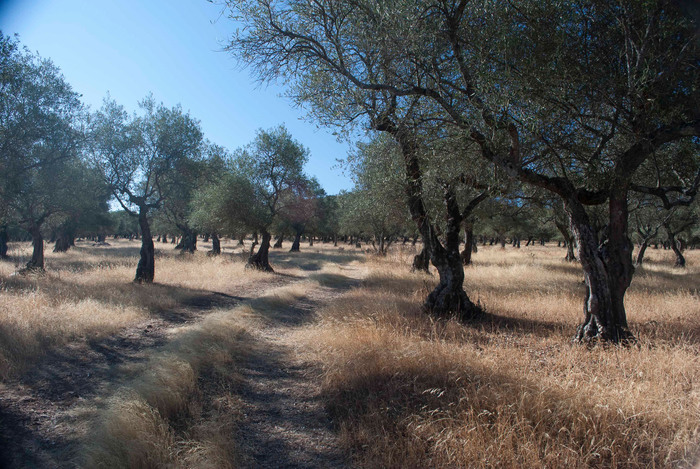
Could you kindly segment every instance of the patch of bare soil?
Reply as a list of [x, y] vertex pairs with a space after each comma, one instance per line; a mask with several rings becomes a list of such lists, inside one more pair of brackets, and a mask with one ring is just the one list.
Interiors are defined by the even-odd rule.
[[347, 278], [345, 283], [319, 287], [306, 297], [271, 317], [264, 317], [264, 326], [252, 333], [257, 342], [242, 372], [245, 382], [241, 391], [244, 416], [238, 430], [237, 440], [245, 457], [242, 466], [252, 468], [337, 468], [350, 467], [350, 462], [340, 448], [330, 420], [325, 412], [320, 393], [320, 370], [318, 364], [309, 361], [294, 340], [295, 330], [308, 324], [313, 320], [315, 310], [339, 295], [346, 288], [352, 285], [355, 280]]
[[14, 468], [37, 467], [43, 468], [76, 467], [80, 445], [90, 427], [90, 420], [103, 398], [130, 377], [124, 375], [124, 365], [146, 361], [150, 351], [167, 343], [171, 330], [196, 321], [215, 308], [233, 306], [244, 300], [260, 296], [265, 290], [295, 281], [293, 277], [275, 276], [268, 282], [261, 282], [257, 288], [246, 290], [246, 298], [213, 292], [191, 298], [176, 309], [164, 312], [153, 318], [130, 327], [111, 337], [99, 340], [81, 339], [51, 351], [33, 368], [17, 378], [0, 383], [0, 468]]

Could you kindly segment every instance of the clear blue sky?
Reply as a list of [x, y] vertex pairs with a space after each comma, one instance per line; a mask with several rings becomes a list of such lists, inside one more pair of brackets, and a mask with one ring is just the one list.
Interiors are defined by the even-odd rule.
[[138, 102], [150, 92], [168, 107], [178, 103], [195, 118], [199, 119], [206, 137], [213, 142], [233, 150], [250, 142], [259, 128], [266, 129], [284, 123], [294, 137], [310, 149], [311, 157], [306, 169], [308, 173], [317, 177], [328, 193], [333, 194], [352, 185], [339, 169], [333, 167], [337, 158], [344, 158], [350, 146], [337, 142], [331, 131], [301, 120], [304, 111], [294, 108], [289, 100], [279, 97], [283, 89], [274, 86], [260, 87], [250, 76], [248, 70], [242, 70], [230, 55], [220, 49], [235, 28], [231, 21], [221, 15], [221, 7], [202, 0], [0, 0], [0, 29], [7, 35], [18, 33], [20, 42], [32, 51], [52, 60], [62, 71], [67, 80], [92, 109], [99, 108], [108, 91], [117, 102], [134, 111]]

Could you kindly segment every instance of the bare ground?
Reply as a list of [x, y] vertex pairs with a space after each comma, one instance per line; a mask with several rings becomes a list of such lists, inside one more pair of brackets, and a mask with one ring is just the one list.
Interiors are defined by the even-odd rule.
[[[287, 276], [276, 276], [275, 280], [262, 285], [255, 291], [246, 290], [247, 298], [212, 292], [191, 299], [177, 308], [123, 330], [117, 335], [98, 341], [82, 339], [51, 351], [42, 361], [22, 376], [0, 384], [0, 467], [77, 467], [81, 442], [87, 437], [96, 409], [104, 404], [104, 399], [130, 377], [123, 375], [124, 365], [144, 362], [153, 350], [166, 344], [173, 329], [196, 322], [216, 307], [229, 307], [264, 294], [267, 289], [304, 279]], [[321, 285], [306, 297], [271, 317], [263, 317], [263, 327], [252, 332], [255, 340], [248, 360], [243, 366], [244, 381], [241, 391], [244, 415], [237, 436], [243, 457], [242, 466], [249, 467], [305, 468], [310, 467], [348, 467], [348, 460], [340, 450], [321, 401], [317, 365], [308, 361], [294, 343], [293, 332], [311, 321], [315, 310], [353, 284], [355, 280], [349, 277], [331, 275], [330, 278], [319, 278]]]
[[244, 418], [238, 432], [238, 442], [245, 457], [242, 467], [259, 468], [339, 468], [350, 467], [350, 463], [339, 447], [333, 426], [324, 409], [320, 393], [318, 364], [309, 361], [293, 339], [295, 330], [312, 321], [316, 309], [339, 295], [341, 291], [354, 283], [353, 279], [347, 278], [345, 283], [337, 281], [333, 287], [322, 286], [272, 318], [266, 318], [266, 325], [253, 333], [256, 343], [249, 360], [242, 372], [246, 383], [242, 393]]

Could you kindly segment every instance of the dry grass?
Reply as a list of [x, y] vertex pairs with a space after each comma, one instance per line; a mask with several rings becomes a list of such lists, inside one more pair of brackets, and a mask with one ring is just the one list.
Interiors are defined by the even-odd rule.
[[640, 339], [639, 348], [586, 348], [570, 343], [581, 316], [582, 286], [579, 265], [562, 262], [563, 249], [537, 247], [524, 249], [481, 248], [467, 274], [466, 291], [487, 309], [486, 317], [475, 324], [431, 320], [420, 312], [420, 303], [432, 285], [431, 277], [406, 273], [408, 255], [400, 253], [383, 261], [374, 261], [362, 287], [351, 291], [322, 311], [319, 326], [300, 334], [324, 364], [324, 387], [328, 408], [342, 435], [342, 441], [363, 467], [686, 467], [696, 460], [700, 443], [700, 304], [697, 287], [700, 283], [700, 252], [688, 252], [689, 268], [684, 271], [673, 270], [671, 253], [652, 250], [645, 268], [640, 269], [626, 300], [632, 329]]
[[254, 345], [245, 328], [258, 326], [260, 322], [272, 320], [318, 284], [308, 281], [273, 289], [264, 296], [232, 309], [224, 309], [210, 314], [198, 324], [181, 328], [165, 348], [156, 350], [131, 382], [118, 391], [98, 417], [98, 429], [86, 445], [84, 467], [174, 467], [223, 468], [238, 467], [243, 458], [239, 452], [233, 435], [240, 417], [240, 401], [237, 394], [241, 378], [238, 369]]
[[[251, 298], [239, 307], [216, 309], [196, 324], [174, 329], [167, 346], [152, 351], [146, 363], [123, 371], [134, 378], [114, 392], [101, 409], [85, 450], [84, 467], [235, 467], [245, 460], [232, 437], [241, 415], [239, 369], [256, 342], [249, 331], [270, 324], [288, 324], [290, 305], [320, 285], [342, 285], [347, 262], [365, 270], [364, 282], [319, 312], [316, 324], [298, 323], [295, 337], [323, 364], [323, 394], [344, 446], [362, 467], [686, 467], [697, 461], [700, 448], [700, 251], [687, 252], [688, 269], [674, 270], [670, 251], [649, 250], [645, 266], [639, 269], [626, 299], [630, 324], [640, 343], [636, 348], [586, 348], [570, 343], [580, 319], [583, 290], [580, 266], [563, 262], [564, 250], [552, 247], [514, 248], [481, 247], [466, 273], [466, 292], [486, 309], [486, 316], [474, 324], [432, 320], [420, 311], [420, 304], [435, 282], [434, 277], [407, 272], [413, 249], [397, 249], [387, 258], [366, 257], [347, 247], [342, 251], [326, 246], [302, 249], [302, 256], [273, 250], [273, 264], [281, 276], [243, 270], [244, 249], [225, 244], [225, 257], [179, 256], [165, 245], [156, 262], [156, 285], [145, 286], [132, 283], [139, 243], [118, 240], [108, 249], [83, 245], [61, 256], [48, 253], [48, 272], [43, 276], [12, 277], [15, 265], [0, 261], [0, 378], [25, 370], [50, 348], [83, 337], [100, 338], [173, 309], [192, 298], [214, 291]], [[12, 255], [26, 257], [27, 245], [14, 245]], [[298, 280], [292, 285], [273, 288], [283, 278]]]
[[0, 379], [5, 379], [26, 369], [52, 347], [61, 345], [81, 337], [97, 339], [111, 335], [120, 329], [171, 310], [187, 300], [214, 291], [239, 295], [253, 293], [259, 284], [272, 279], [268, 273], [244, 270], [244, 262], [237, 256], [207, 257], [203, 252], [192, 255], [180, 255], [167, 245], [157, 253], [156, 268], [156, 283], [152, 285], [139, 285], [132, 282], [138, 258], [139, 242], [111, 241], [112, 247], [92, 247], [86, 243], [78, 243], [77, 247], [63, 254], [53, 254], [47, 248], [46, 273], [23, 276], [12, 275], [30, 253], [28, 243], [13, 243], [11, 253], [17, 262], [0, 261]]

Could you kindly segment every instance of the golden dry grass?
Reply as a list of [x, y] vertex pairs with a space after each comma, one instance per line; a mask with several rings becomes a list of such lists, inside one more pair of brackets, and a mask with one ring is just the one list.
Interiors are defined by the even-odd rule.
[[651, 251], [645, 267], [639, 271], [626, 300], [631, 327], [640, 340], [639, 348], [587, 348], [570, 343], [581, 316], [582, 289], [579, 265], [562, 262], [564, 251], [549, 246], [524, 249], [482, 248], [475, 257], [475, 265], [467, 269], [466, 289], [487, 311], [486, 317], [474, 324], [432, 320], [420, 312], [420, 303], [435, 281], [428, 276], [407, 273], [408, 255], [400, 253], [372, 264], [362, 287], [351, 291], [321, 312], [320, 324], [300, 336], [324, 364], [324, 387], [328, 408], [338, 425], [345, 447], [354, 454], [359, 465], [369, 467], [686, 467], [696, 460], [700, 446], [700, 303], [697, 289], [700, 284], [700, 252], [688, 252], [689, 268], [684, 271], [672, 269], [672, 253]]
[[139, 285], [132, 282], [138, 258], [139, 242], [122, 240], [110, 241], [112, 247], [92, 247], [87, 243], [81, 243], [66, 253], [56, 255], [47, 248], [46, 259], [47, 272], [43, 274], [13, 275], [30, 251], [28, 243], [13, 243], [11, 253], [17, 262], [0, 261], [0, 380], [25, 370], [52, 347], [61, 345], [81, 337], [97, 339], [111, 335], [120, 329], [177, 307], [188, 299], [206, 294], [211, 291], [240, 295], [247, 295], [257, 288], [257, 284], [272, 279], [268, 273], [244, 270], [244, 263], [239, 256], [224, 256], [211, 258], [201, 251], [193, 255], [180, 255], [167, 244], [157, 252], [155, 284], [151, 285]]
[[[82, 245], [65, 255], [48, 254], [46, 275], [13, 277], [14, 265], [0, 261], [0, 377], [28, 368], [48, 348], [82, 337], [106, 337], [122, 328], [177, 307], [190, 298], [213, 291], [251, 297], [244, 305], [213, 311], [196, 324], [173, 330], [168, 346], [151, 351], [147, 362], [124, 371], [133, 378], [116, 390], [98, 412], [97, 424], [85, 448], [84, 467], [236, 467], [244, 458], [232, 437], [241, 415], [239, 366], [255, 343], [250, 331], [283, 318], [290, 305], [319, 286], [343, 286], [348, 262], [364, 272], [364, 281], [318, 312], [316, 323], [297, 325], [295, 336], [323, 366], [323, 396], [346, 449], [362, 467], [689, 467], [700, 455], [700, 251], [687, 252], [688, 269], [672, 269], [673, 255], [669, 251], [649, 250], [644, 268], [638, 269], [626, 300], [630, 325], [640, 342], [638, 347], [581, 347], [570, 342], [581, 317], [583, 288], [580, 265], [563, 262], [564, 250], [551, 247], [521, 248], [481, 247], [466, 273], [465, 289], [486, 311], [485, 317], [472, 324], [430, 319], [419, 307], [435, 282], [434, 277], [407, 272], [413, 249], [397, 247], [388, 258], [364, 257], [354, 250], [303, 246], [301, 256], [274, 251], [273, 263], [280, 276], [245, 270], [241, 254], [210, 258], [203, 253], [181, 257], [165, 246], [156, 261], [156, 285], [146, 286], [131, 284], [138, 251], [137, 242], [117, 241], [108, 249]], [[294, 285], [274, 287], [279, 278], [296, 279]], [[14, 245], [14, 254], [26, 252], [27, 246]]]
[[254, 345], [245, 327], [258, 327], [260, 322], [272, 319], [318, 284], [307, 281], [272, 289], [266, 295], [234, 308], [220, 310], [207, 316], [199, 323], [179, 329], [173, 339], [166, 347], [154, 351], [151, 357], [130, 383], [120, 389], [98, 416], [98, 429], [86, 443], [84, 467], [176, 467], [223, 468], [238, 467], [242, 457], [233, 438], [237, 422], [240, 418], [240, 401], [237, 395], [240, 379], [239, 366]]

